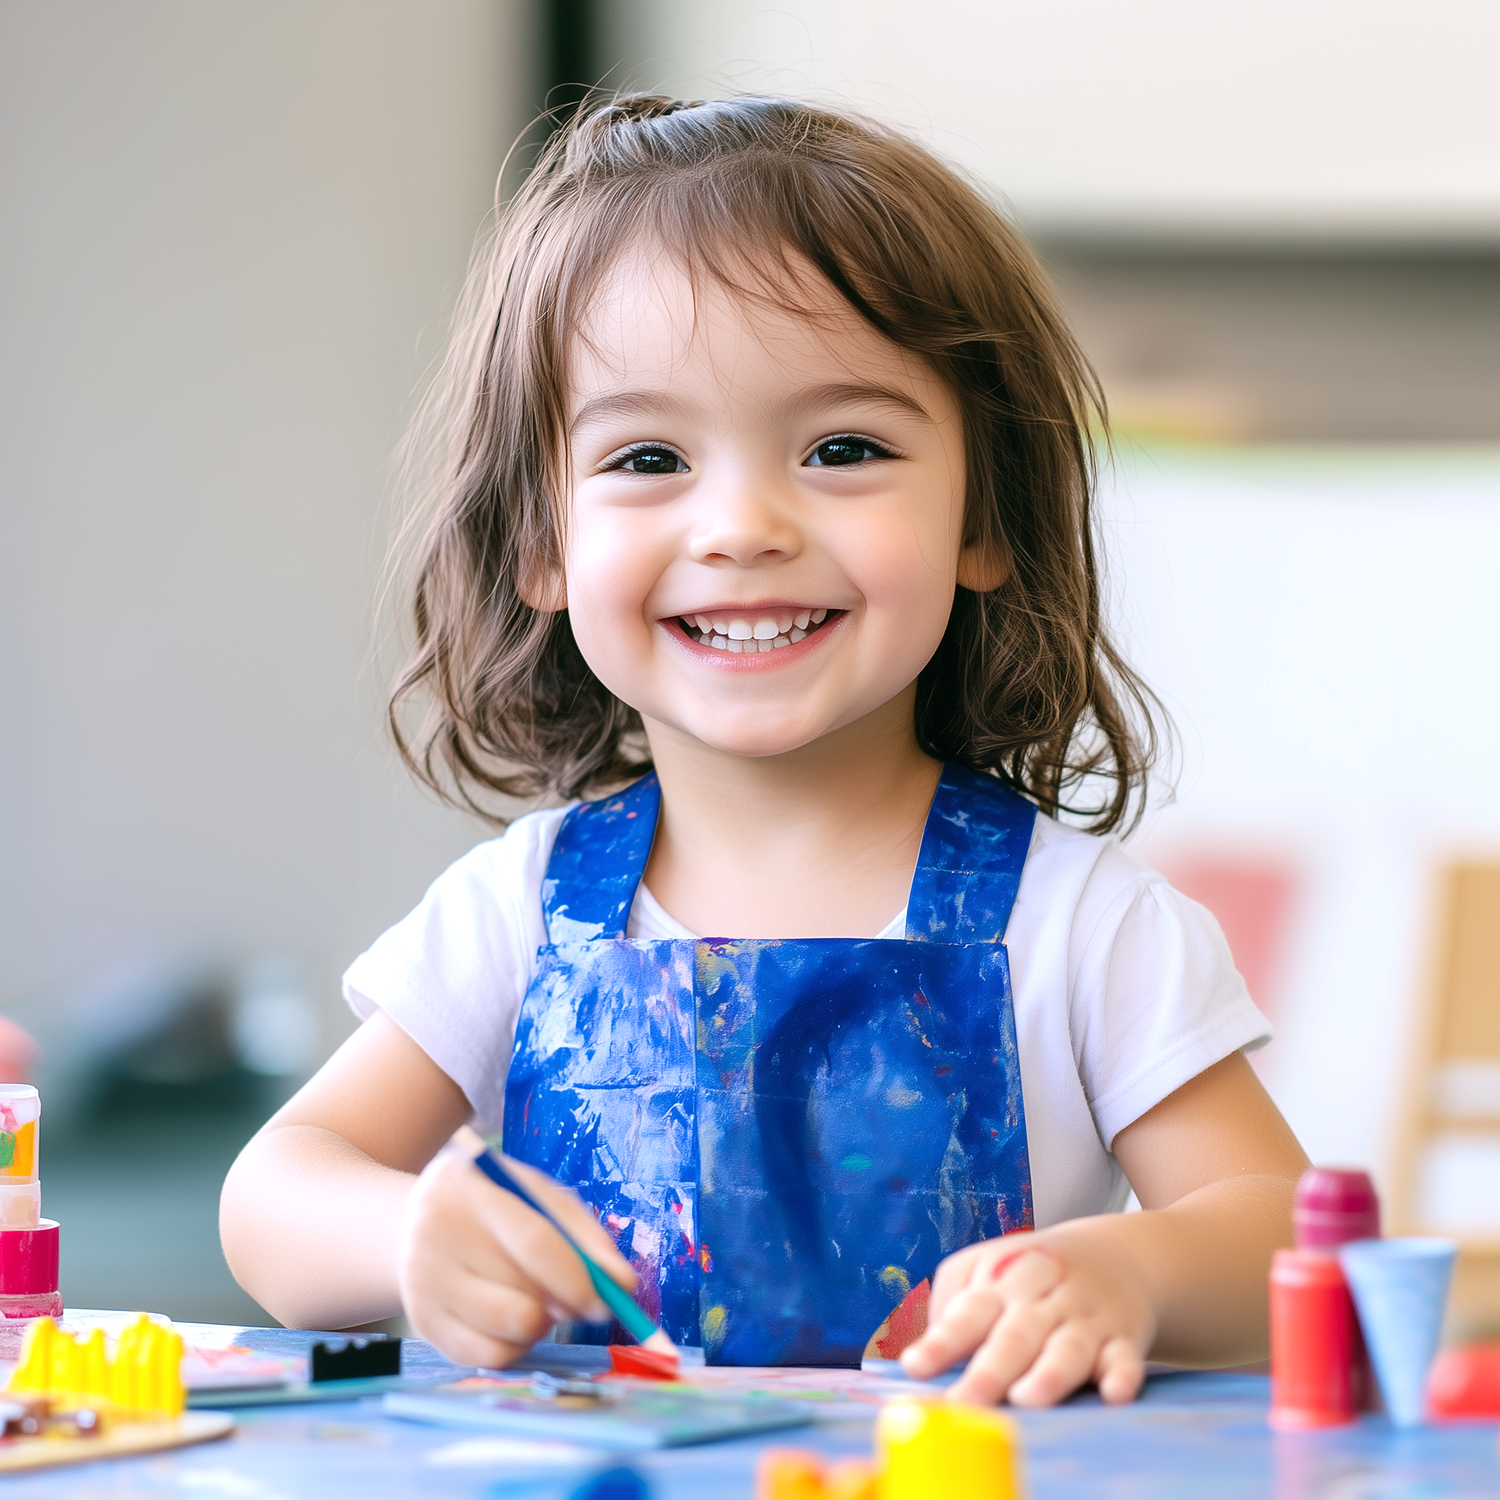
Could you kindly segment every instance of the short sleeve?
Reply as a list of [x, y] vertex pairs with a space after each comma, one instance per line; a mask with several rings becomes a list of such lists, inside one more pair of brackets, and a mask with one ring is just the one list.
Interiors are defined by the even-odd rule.
[[388, 930], [351, 964], [343, 978], [344, 999], [363, 1021], [378, 1008], [391, 1017], [461, 1089], [473, 1107], [478, 1129], [498, 1134], [503, 1122], [504, 1088], [519, 1011], [545, 934], [539, 887], [565, 809], [551, 809], [516, 820], [504, 836], [478, 845], [439, 876], [412, 912]]
[[1271, 1039], [1270, 1025], [1252, 1001], [1215, 917], [1152, 872], [1135, 867], [1136, 876], [1116, 892], [1078, 952], [1077, 971], [1070, 989], [1072, 1032], [1079, 1075], [1102, 1142], [1109, 1147], [1117, 1134], [1202, 1071], [1236, 1051], [1254, 1049]]

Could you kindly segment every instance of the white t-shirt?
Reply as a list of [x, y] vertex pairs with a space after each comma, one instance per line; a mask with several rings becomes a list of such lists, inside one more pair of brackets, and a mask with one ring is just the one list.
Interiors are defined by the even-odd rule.
[[[1215, 918], [1126, 854], [1115, 839], [1084, 834], [1039, 813], [1007, 930], [1036, 1226], [1122, 1208], [1129, 1188], [1109, 1147], [1116, 1134], [1193, 1077], [1236, 1050], [1253, 1048], [1270, 1039], [1270, 1027], [1252, 1002]], [[546, 935], [539, 889], [566, 807], [530, 814], [459, 859], [435, 881], [415, 910], [385, 933], [351, 965], [343, 979], [344, 996], [361, 1020], [380, 1007], [457, 1083], [473, 1106], [478, 1129], [494, 1134], [502, 1129], [505, 1082], [519, 1010]], [[694, 935], [671, 917], [641, 884], [629, 917], [627, 936], [643, 939], [691, 939]], [[877, 937], [903, 936], [904, 910]]]

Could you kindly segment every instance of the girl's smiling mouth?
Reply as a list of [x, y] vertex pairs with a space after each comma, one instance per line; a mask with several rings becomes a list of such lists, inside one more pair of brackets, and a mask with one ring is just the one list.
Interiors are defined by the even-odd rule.
[[800, 643], [843, 615], [843, 610], [801, 605], [774, 605], [710, 610], [669, 617], [688, 640], [709, 650], [738, 655], [756, 655], [787, 648]]

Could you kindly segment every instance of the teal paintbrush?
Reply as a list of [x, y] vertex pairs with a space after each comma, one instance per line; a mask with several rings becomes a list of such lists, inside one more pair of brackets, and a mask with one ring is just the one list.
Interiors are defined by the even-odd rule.
[[490, 1181], [519, 1199], [553, 1226], [578, 1256], [600, 1298], [629, 1333], [647, 1348], [676, 1357], [677, 1351], [669, 1338], [617, 1283], [581, 1248], [571, 1234], [508, 1170], [479, 1134], [468, 1126], [463, 1126], [454, 1134], [453, 1141]]

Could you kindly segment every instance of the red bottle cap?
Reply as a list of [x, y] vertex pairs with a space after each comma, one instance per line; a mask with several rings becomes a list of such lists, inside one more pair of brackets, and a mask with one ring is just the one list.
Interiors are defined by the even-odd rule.
[[33, 1228], [0, 1230], [0, 1296], [47, 1294], [57, 1291], [59, 1278], [59, 1223], [44, 1218]]
[[1295, 1238], [1298, 1249], [1335, 1249], [1347, 1241], [1380, 1237], [1380, 1215], [1379, 1200], [1368, 1173], [1357, 1169], [1314, 1166], [1303, 1174], [1296, 1189], [1293, 1213]]

